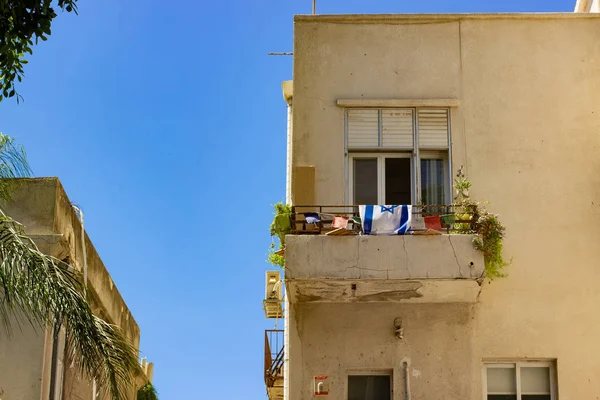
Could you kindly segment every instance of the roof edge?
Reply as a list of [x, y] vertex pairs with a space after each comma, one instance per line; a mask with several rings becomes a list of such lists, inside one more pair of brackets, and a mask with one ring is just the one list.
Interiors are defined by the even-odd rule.
[[531, 20], [596, 19], [600, 18], [600, 14], [587, 13], [561, 12], [559, 13], [485, 13], [443, 14], [325, 14], [311, 15], [300, 14], [294, 16], [294, 22], [312, 22], [363, 23], [394, 23], [426, 21], [452, 22], [462, 20]]

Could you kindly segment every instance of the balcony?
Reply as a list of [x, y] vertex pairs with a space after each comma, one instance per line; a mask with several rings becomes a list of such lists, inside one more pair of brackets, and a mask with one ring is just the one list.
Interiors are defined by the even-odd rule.
[[[418, 222], [407, 234], [383, 236], [361, 234], [360, 220], [357, 206], [295, 206], [292, 211], [292, 231], [286, 237], [286, 287], [290, 302], [427, 302], [431, 303], [448, 302], [475, 302], [479, 293], [484, 272], [483, 254], [474, 248], [472, 241], [474, 237], [473, 227], [474, 215], [462, 210], [454, 210], [452, 206], [413, 206], [412, 219]], [[334, 217], [341, 217], [348, 223], [342, 229]], [[428, 224], [422, 225], [423, 220], [429, 220]]]
[[283, 386], [284, 378], [283, 370], [284, 366], [284, 330], [265, 330], [265, 350], [264, 365], [265, 375], [264, 375], [267, 392], [269, 400], [283, 399], [284, 384]]

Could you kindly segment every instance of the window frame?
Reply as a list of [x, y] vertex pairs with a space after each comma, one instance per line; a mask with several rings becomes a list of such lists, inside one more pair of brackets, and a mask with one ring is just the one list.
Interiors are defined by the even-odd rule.
[[349, 392], [349, 380], [350, 376], [390, 376], [390, 399], [394, 400], [394, 375], [392, 369], [387, 369], [381, 370], [377, 369], [371, 370], [366, 369], [364, 370], [350, 370], [346, 371], [346, 375], [344, 391], [344, 400], [348, 400]]
[[354, 204], [354, 159], [377, 159], [377, 195], [379, 204], [385, 204], [381, 201], [385, 201], [385, 158], [400, 158], [404, 159], [408, 158], [412, 161], [410, 163], [411, 173], [411, 198], [414, 203], [415, 199], [412, 190], [414, 183], [414, 158], [412, 152], [399, 152], [395, 153], [381, 152], [376, 153], [364, 152], [353, 153], [348, 154], [349, 166], [349, 179], [350, 185], [348, 189], [348, 193], [350, 204]]
[[516, 392], [517, 400], [521, 400], [521, 367], [536, 367], [549, 368], [550, 388], [550, 396], [551, 400], [558, 400], [557, 387], [557, 377], [556, 360], [523, 360], [519, 361], [503, 360], [497, 361], [484, 361], [482, 367], [482, 395], [483, 400], [487, 400], [488, 393], [487, 386], [487, 368], [515, 368]]
[[[441, 156], [446, 162], [447, 168], [444, 195], [448, 204], [452, 202], [452, 142], [451, 138], [452, 112], [451, 107], [345, 107], [344, 112], [344, 142], [346, 191], [345, 196], [347, 204], [354, 204], [353, 158], [378, 158], [378, 173], [382, 172], [378, 179], [378, 196], [379, 200], [385, 200], [385, 183], [383, 179], [385, 175], [385, 168], [381, 169], [378, 156], [393, 157], [397, 154], [409, 154], [411, 159], [411, 196], [412, 204], [417, 204], [422, 201], [421, 184], [421, 173], [420, 160], [425, 159], [433, 159]], [[382, 147], [383, 136], [382, 119], [382, 110], [411, 110], [413, 121], [413, 147]], [[349, 110], [377, 110], [379, 119], [378, 128], [378, 147], [358, 147], [348, 148], [349, 139], [348, 126], [348, 114]], [[418, 112], [423, 109], [447, 110], [447, 146], [443, 148], [420, 146], [419, 135]], [[404, 155], [397, 158], [405, 158]]]
[[446, 180], [444, 187], [444, 196], [446, 200], [446, 204], [452, 204], [452, 173], [450, 159], [450, 149], [446, 150], [435, 150], [425, 149], [420, 152], [418, 160], [419, 167], [418, 174], [418, 178], [416, 190], [416, 201], [422, 201], [422, 192], [421, 169], [420, 161], [430, 159], [441, 159], [445, 161], [445, 165], [448, 169], [446, 172]]

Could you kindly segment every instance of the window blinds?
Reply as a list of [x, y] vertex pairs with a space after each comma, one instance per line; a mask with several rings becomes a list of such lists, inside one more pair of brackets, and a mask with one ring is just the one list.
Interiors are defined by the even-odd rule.
[[348, 148], [371, 148], [379, 146], [379, 111], [376, 109], [355, 109], [353, 110], [348, 110], [348, 118], [347, 122], [348, 136]]
[[[348, 148], [413, 148], [415, 135], [414, 116], [415, 109], [410, 108], [402, 109], [351, 109], [347, 110], [347, 120]], [[448, 148], [448, 109], [421, 108], [416, 110], [417, 114], [418, 139], [420, 148], [429, 148], [444, 149]]]
[[448, 110], [444, 109], [425, 109], [418, 109], [418, 133], [419, 147], [432, 148], [448, 148]]
[[382, 109], [382, 147], [413, 147], [413, 110], [409, 109]]

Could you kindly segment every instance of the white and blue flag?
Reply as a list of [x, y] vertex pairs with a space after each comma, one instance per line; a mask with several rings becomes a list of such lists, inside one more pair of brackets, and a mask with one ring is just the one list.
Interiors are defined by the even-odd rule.
[[362, 229], [364, 234], [375, 235], [392, 235], [396, 234], [401, 235], [405, 234], [410, 230], [411, 214], [412, 205], [359, 205], [359, 211], [362, 223]]

